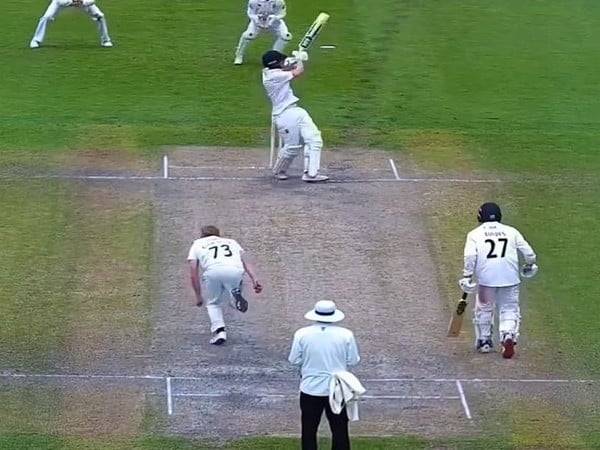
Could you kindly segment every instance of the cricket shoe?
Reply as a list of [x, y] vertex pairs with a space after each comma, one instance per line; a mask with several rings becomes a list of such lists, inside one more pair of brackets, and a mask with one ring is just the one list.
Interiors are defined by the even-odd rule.
[[113, 47], [113, 45], [111, 41], [109, 40], [110, 41], [105, 41], [101, 43], [101, 46], [105, 48], [109, 48]]
[[234, 65], [242, 65], [243, 63], [243, 57], [241, 56], [236, 56], [234, 60]]
[[512, 335], [508, 334], [506, 334], [503, 339], [502, 344], [502, 349], [501, 353], [503, 357], [503, 358], [508, 359], [512, 358], [514, 356], [516, 343]]
[[40, 43], [38, 41], [34, 40], [33, 39], [30, 43], [29, 47], [32, 49], [38, 48], [40, 47]]
[[477, 343], [477, 350], [481, 353], [490, 353], [493, 349], [493, 343], [492, 341], [488, 339], [489, 340], [478, 340]]
[[237, 288], [234, 288], [231, 292], [232, 295], [235, 301], [235, 305], [236, 309], [243, 313], [247, 311], [248, 309], [248, 303], [246, 299], [242, 296], [241, 289]]
[[221, 345], [225, 343], [227, 338], [226, 333], [225, 331], [219, 331], [214, 333], [209, 342], [214, 345]]
[[286, 180], [289, 178], [287, 174], [285, 172], [281, 172], [274, 175], [275, 179], [282, 181]]
[[323, 182], [328, 180], [330, 178], [327, 176], [318, 174], [314, 176], [310, 176], [307, 172], [302, 176], [302, 180], [306, 182], [312, 183], [313, 182]]

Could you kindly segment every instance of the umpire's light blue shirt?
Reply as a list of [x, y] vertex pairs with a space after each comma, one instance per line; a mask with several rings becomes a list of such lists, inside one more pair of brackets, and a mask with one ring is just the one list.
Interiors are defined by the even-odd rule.
[[331, 324], [318, 322], [314, 324], [300, 329], [295, 333], [290, 354], [288, 359], [290, 363], [300, 366], [302, 378], [299, 391], [314, 396], [329, 396], [329, 383], [331, 374], [342, 371], [347, 371], [348, 367], [356, 364], [361, 360], [353, 333], [348, 329]]

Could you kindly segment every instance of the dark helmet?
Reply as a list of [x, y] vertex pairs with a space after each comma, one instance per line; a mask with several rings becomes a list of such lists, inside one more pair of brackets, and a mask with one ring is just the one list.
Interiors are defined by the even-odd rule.
[[501, 222], [502, 214], [500, 208], [497, 204], [492, 202], [488, 202], [481, 205], [478, 211], [477, 218], [480, 223], [489, 222]]
[[263, 54], [262, 59], [263, 66], [266, 68], [273, 69], [281, 67], [282, 63], [284, 62], [287, 57], [286, 55], [278, 51], [274, 50], [270, 50]]

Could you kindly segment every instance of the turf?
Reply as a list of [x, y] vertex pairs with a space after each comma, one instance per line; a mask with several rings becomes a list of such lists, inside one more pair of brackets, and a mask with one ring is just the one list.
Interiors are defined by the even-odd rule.
[[[599, 269], [595, 257], [600, 241], [595, 230], [600, 219], [599, 153], [600, 87], [596, 81], [600, 65], [596, 54], [600, 27], [600, 3], [588, 0], [528, 2], [513, 0], [491, 3], [470, 0], [451, 2], [308, 0], [290, 3], [288, 24], [297, 37], [320, 9], [333, 15], [322, 41], [338, 45], [335, 51], [312, 51], [307, 75], [295, 88], [323, 131], [327, 145], [384, 147], [404, 153], [424, 167], [440, 171], [486, 171], [518, 178], [519, 182], [496, 188], [477, 188], [432, 211], [430, 224], [436, 236], [453, 236], [439, 245], [437, 256], [447, 269], [439, 273], [448, 293], [454, 288], [464, 234], [473, 225], [471, 213], [481, 200], [497, 199], [505, 209], [506, 221], [520, 227], [540, 255], [541, 276], [528, 285], [525, 332], [532, 341], [541, 342], [540, 358], [550, 367], [561, 367], [577, 376], [600, 377], [600, 336], [596, 325]], [[0, 22], [5, 37], [0, 44], [0, 125], [2, 129], [0, 166], [5, 170], [63, 162], [82, 150], [126, 151], [128, 155], [156, 160], [162, 145], [208, 145], [267, 146], [269, 112], [260, 84], [259, 54], [269, 45], [265, 37], [252, 44], [246, 66], [232, 67], [232, 51], [244, 24], [242, 2], [105, 0], [99, 5], [105, 10], [116, 48], [100, 49], [92, 22], [69, 10], [50, 27], [46, 47], [33, 52], [26, 47], [46, 0], [6, 0]], [[127, 315], [118, 316], [113, 329], [130, 326], [144, 335], [150, 294], [139, 287], [148, 280], [149, 267], [134, 267], [140, 256], [127, 249], [140, 248], [150, 261], [152, 217], [149, 204], [134, 216], [118, 206], [115, 221], [124, 226], [116, 234], [124, 246], [114, 245], [111, 219], [93, 214], [81, 217], [82, 199], [73, 187], [62, 183], [1, 183], [0, 188], [2, 255], [0, 262], [0, 300], [9, 325], [0, 328], [5, 367], [27, 370], [51, 370], [70, 346], [78, 318], [88, 318], [88, 330], [116, 311], [122, 297], [101, 291], [82, 267], [110, 252], [124, 265], [117, 284], [142, 292], [123, 308], [141, 313], [132, 323]], [[491, 449], [493, 444], [546, 446], [542, 427], [513, 425], [496, 441], [484, 443]], [[598, 435], [571, 425], [569, 445], [598, 446]], [[32, 436], [34, 446], [75, 446], [73, 439]], [[89, 317], [90, 303], [106, 294], [110, 301], [104, 315]], [[73, 284], [89, 279], [92, 296], [85, 298], [72, 294]], [[89, 236], [98, 237], [107, 247], [96, 246], [90, 256], [81, 251]], [[0, 447], [27, 448], [27, 439], [5, 437]], [[173, 448], [192, 448], [188, 441], [169, 441]], [[547, 412], [530, 413], [543, 422]], [[588, 423], [575, 413], [572, 422]], [[546, 175], [546, 183], [528, 182]], [[136, 444], [153, 448], [151, 440]]]

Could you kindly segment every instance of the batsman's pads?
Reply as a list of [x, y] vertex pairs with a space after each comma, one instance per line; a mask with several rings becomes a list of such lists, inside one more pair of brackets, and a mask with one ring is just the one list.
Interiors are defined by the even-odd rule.
[[524, 278], [525, 278], [529, 279], [534, 277], [537, 273], [539, 269], [537, 265], [538, 264], [524, 264], [521, 269], [520, 271], [520, 275]]
[[468, 293], [475, 293], [475, 292], [477, 288], [477, 284], [476, 283], [472, 281], [470, 277], [464, 277], [460, 279], [458, 283], [463, 292]]
[[321, 12], [313, 23], [309, 28], [302, 39], [299, 44], [299, 50], [308, 50], [312, 46], [314, 42], [317, 38], [326, 24], [330, 16], [327, 13]]
[[240, 288], [236, 288], [231, 291], [232, 296], [235, 300], [235, 305], [237, 310], [243, 313], [245, 313], [248, 309], [248, 303], [246, 299], [242, 296], [241, 290]]

